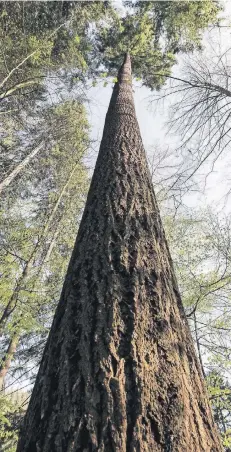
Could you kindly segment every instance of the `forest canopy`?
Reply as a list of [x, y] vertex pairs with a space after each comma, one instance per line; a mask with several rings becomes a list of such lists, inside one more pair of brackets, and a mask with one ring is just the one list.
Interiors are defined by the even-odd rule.
[[[221, 2], [210, 0], [196, 2], [195, 1], [125, 1], [120, 4], [108, 1], [56, 2], [2, 1], [0, 5], [0, 265], [0, 326], [1, 336], [0, 361], [0, 439], [6, 450], [15, 452], [19, 428], [27, 405], [58, 301], [86, 201], [96, 154], [99, 144], [91, 115], [97, 90], [99, 90], [103, 99], [112, 83], [116, 82], [118, 70], [127, 51], [131, 54], [134, 85], [154, 102], [157, 113], [161, 111], [156, 99], [162, 102], [173, 95], [173, 104], [163, 108], [171, 115], [168, 132], [175, 135], [176, 147], [166, 149], [165, 141], [148, 150], [149, 165], [158, 199], [185, 309], [193, 336], [198, 356], [207, 382], [215, 419], [220, 430], [227, 452], [231, 446], [230, 415], [230, 338], [231, 322], [230, 299], [231, 278], [230, 257], [230, 212], [205, 204], [199, 208], [190, 205], [192, 195], [203, 192], [206, 169], [202, 175], [198, 173], [202, 163], [211, 155], [216, 162], [222, 149], [229, 149], [230, 142], [229, 85], [230, 49], [222, 50], [219, 35], [230, 29], [230, 14]], [[210, 36], [216, 36], [215, 51], [221, 68], [215, 74], [214, 61], [208, 61], [205, 69], [205, 56]], [[184, 58], [198, 59], [187, 72], [182, 62]], [[199, 91], [199, 100], [194, 103]]]

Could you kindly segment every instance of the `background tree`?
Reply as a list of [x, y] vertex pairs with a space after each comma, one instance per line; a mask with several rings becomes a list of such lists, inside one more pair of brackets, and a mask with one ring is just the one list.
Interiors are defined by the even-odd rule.
[[223, 377], [223, 375], [218, 372], [211, 372], [207, 377], [207, 382], [214, 414], [214, 418], [222, 434], [223, 442], [226, 451], [230, 452], [231, 444], [231, 427], [230, 423], [231, 419], [231, 388], [228, 380]]
[[2, 55], [0, 71], [1, 75], [1, 99], [6, 101], [7, 106], [10, 100], [22, 104], [31, 92], [34, 100], [36, 90], [40, 89], [47, 77], [51, 79], [55, 78], [55, 83], [62, 78], [61, 70], [65, 70], [65, 74], [75, 67], [75, 75], [79, 70], [79, 75], [83, 75], [87, 67], [87, 56], [91, 49], [91, 39], [89, 33], [89, 28], [94, 26], [100, 19], [106, 19], [107, 5], [103, 2], [85, 2], [81, 4], [74, 2], [52, 2], [48, 4], [39, 2], [2, 2], [0, 10], [1, 18], [1, 29]]
[[[66, 2], [52, 2], [48, 3], [34, 2], [2, 2], [0, 8], [0, 32], [2, 44], [0, 66], [1, 81], [0, 85], [1, 107], [1, 140], [0, 144], [1, 154], [1, 190], [15, 178], [31, 161], [40, 151], [40, 143], [35, 138], [40, 134], [39, 129], [44, 110], [55, 102], [70, 98], [72, 87], [75, 91], [75, 97], [86, 101], [86, 95], [83, 90], [83, 82], [87, 76], [88, 61], [92, 46], [91, 42], [93, 38], [89, 33], [89, 29], [97, 28], [97, 22], [103, 19], [107, 19], [107, 6], [102, 2], [84, 2], [83, 4]], [[44, 136], [42, 142], [45, 147], [47, 132], [43, 127]]]
[[225, 373], [230, 372], [230, 356], [229, 333], [231, 329], [230, 320], [230, 285], [231, 281], [230, 252], [230, 216], [219, 217], [208, 210], [203, 211], [194, 211], [176, 219], [169, 216], [165, 218], [165, 224], [180, 288], [187, 316], [190, 322], [199, 356], [205, 374], [211, 371], [221, 371]]
[[[205, 51], [189, 59], [185, 58], [181, 69], [183, 76], [179, 73], [171, 77], [164, 90], [159, 94], [153, 96], [153, 100], [170, 100], [168, 131], [177, 133], [180, 142], [173, 158], [177, 161], [176, 153], [182, 156], [182, 164], [179, 172], [175, 172], [175, 180], [171, 183], [176, 185], [180, 178], [182, 186], [186, 187], [192, 183], [196, 176], [202, 175], [204, 179], [216, 169], [218, 163], [227, 158], [230, 145], [230, 101], [231, 95], [229, 75], [230, 61], [230, 49], [226, 46], [220, 49], [217, 41]], [[229, 195], [230, 189], [227, 175], [227, 188], [224, 195]]]

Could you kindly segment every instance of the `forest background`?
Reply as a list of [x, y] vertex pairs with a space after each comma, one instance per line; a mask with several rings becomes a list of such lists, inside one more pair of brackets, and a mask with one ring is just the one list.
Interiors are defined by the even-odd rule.
[[230, 138], [230, 76], [231, 52], [229, 44], [231, 31], [231, 6], [229, 2], [201, 2], [178, 1], [166, 2], [0, 2], [1, 55], [0, 60], [0, 163], [1, 167], [0, 188], [0, 345], [0, 449], [14, 452], [20, 423], [27, 405], [60, 292], [81, 217], [102, 133], [103, 124], [118, 66], [125, 51], [129, 50], [132, 56], [136, 110], [155, 188], [171, 251], [185, 308], [208, 387], [215, 418], [221, 432], [226, 451], [231, 450], [231, 342], [231, 219], [229, 158]]

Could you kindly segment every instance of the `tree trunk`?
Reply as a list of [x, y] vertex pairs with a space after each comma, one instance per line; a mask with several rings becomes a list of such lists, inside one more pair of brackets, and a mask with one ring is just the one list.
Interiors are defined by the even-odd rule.
[[0, 365], [0, 392], [3, 391], [4, 387], [4, 380], [10, 367], [12, 359], [13, 359], [17, 348], [19, 338], [18, 334], [14, 334], [12, 338], [10, 340], [9, 345], [7, 349], [6, 355], [2, 359], [2, 361]]
[[132, 92], [130, 62], [127, 56], [118, 76], [118, 81], [115, 85], [106, 119], [102, 142], [84, 213], [62, 292], [33, 392], [18, 446], [17, 452], [106, 452], [153, 451], [196, 452], [221, 451], [220, 441], [212, 417], [200, 367], [194, 349], [192, 339], [182, 305], [149, 173], [134, 106]]
[[18, 299], [19, 294], [22, 288], [23, 282], [24, 284], [26, 280], [29, 272], [32, 267], [34, 254], [34, 249], [33, 251], [28, 261], [27, 261], [22, 274], [17, 281], [13, 292], [1, 316], [0, 321], [0, 338], [4, 333], [4, 329], [7, 322], [9, 318], [14, 311], [17, 305]]
[[51, 241], [49, 245], [48, 249], [44, 258], [43, 262], [46, 263], [49, 261], [51, 254], [56, 243], [57, 238], [60, 233], [60, 229], [57, 227], [56, 231], [55, 231]]
[[35, 157], [42, 147], [42, 143], [41, 143], [34, 149], [31, 152], [23, 161], [19, 163], [11, 173], [1, 182], [0, 183], [0, 194], [6, 187], [10, 185], [10, 184], [22, 170], [26, 167], [33, 157]]
[[206, 377], [206, 375], [204, 369], [202, 357], [201, 352], [200, 342], [198, 333], [198, 329], [196, 315], [196, 311], [194, 311], [193, 316], [194, 321], [195, 339], [197, 350], [199, 360], [203, 376]]

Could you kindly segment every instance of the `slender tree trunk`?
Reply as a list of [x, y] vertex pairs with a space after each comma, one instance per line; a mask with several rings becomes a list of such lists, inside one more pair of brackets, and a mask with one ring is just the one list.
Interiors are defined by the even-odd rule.
[[21, 89], [35, 85], [39, 85], [41, 83], [41, 79], [40, 81], [38, 77], [37, 79], [26, 80], [20, 83], [16, 83], [16, 84], [8, 88], [0, 94], [0, 101], [2, 101], [6, 99], [6, 98], [10, 96], [17, 91]]
[[60, 233], [60, 229], [58, 227], [55, 232], [54, 233], [54, 234], [50, 243], [44, 259], [44, 263], [47, 263], [49, 260], [54, 247], [56, 243], [57, 238]]
[[16, 285], [12, 294], [1, 316], [0, 321], [0, 338], [3, 334], [4, 330], [4, 328], [8, 320], [12, 313], [15, 309], [17, 305], [18, 297], [20, 290], [21, 292], [22, 286], [26, 280], [29, 272], [32, 267], [33, 263], [33, 259], [35, 254], [35, 249], [37, 252], [37, 244], [31, 255], [24, 268], [23, 272], [17, 281]]
[[0, 183], [0, 194], [6, 187], [10, 185], [10, 184], [22, 170], [26, 167], [33, 157], [35, 157], [42, 147], [43, 144], [41, 142], [36, 148], [32, 150], [30, 154], [21, 162], [17, 165], [13, 171], [1, 182]]
[[193, 317], [194, 321], [195, 335], [196, 344], [198, 353], [198, 357], [200, 362], [202, 373], [205, 378], [206, 375], [204, 369], [201, 353], [200, 341], [199, 340], [198, 331], [196, 315], [196, 313], [194, 310]]
[[10, 341], [6, 354], [2, 360], [0, 366], [0, 391], [2, 391], [4, 386], [4, 380], [10, 367], [11, 363], [17, 348], [19, 338], [18, 334], [14, 334]]
[[102, 142], [84, 213], [62, 292], [33, 392], [18, 446], [17, 452], [106, 452], [153, 451], [196, 452], [221, 451], [220, 441], [212, 417], [200, 367], [194, 350], [193, 343], [178, 290], [148, 169], [135, 111], [132, 93], [130, 63], [128, 55], [118, 75], [118, 81], [115, 85], [106, 119]]

